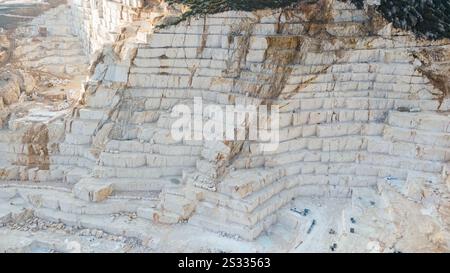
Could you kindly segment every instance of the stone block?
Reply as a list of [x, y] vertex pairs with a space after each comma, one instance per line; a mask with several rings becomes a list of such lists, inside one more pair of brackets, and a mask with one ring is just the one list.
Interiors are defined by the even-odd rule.
[[93, 135], [94, 131], [97, 129], [98, 123], [97, 121], [83, 120], [74, 120], [71, 127], [71, 132], [75, 134], [85, 135], [86, 136]]
[[146, 165], [146, 155], [141, 153], [142, 154], [136, 153], [122, 153], [118, 154], [112, 153], [107, 153], [103, 152], [100, 156], [100, 161], [103, 165], [110, 166], [114, 166], [128, 168], [134, 168], [141, 167]]
[[369, 139], [368, 144], [368, 151], [370, 152], [379, 153], [383, 153], [388, 154], [391, 152], [393, 144], [392, 142], [381, 140], [383, 139]]
[[84, 179], [74, 185], [73, 190], [74, 195], [78, 198], [86, 201], [93, 202], [100, 202], [108, 198], [112, 194], [113, 190], [112, 183], [107, 182], [103, 182], [89, 179]]

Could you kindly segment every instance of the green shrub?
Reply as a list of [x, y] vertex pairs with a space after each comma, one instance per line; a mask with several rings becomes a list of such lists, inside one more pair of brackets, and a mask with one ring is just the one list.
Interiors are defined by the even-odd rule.
[[396, 27], [404, 29], [411, 30], [421, 36], [431, 39], [446, 38], [444, 37], [450, 38], [450, 0], [381, 0], [381, 4], [378, 9], [381, 14]]

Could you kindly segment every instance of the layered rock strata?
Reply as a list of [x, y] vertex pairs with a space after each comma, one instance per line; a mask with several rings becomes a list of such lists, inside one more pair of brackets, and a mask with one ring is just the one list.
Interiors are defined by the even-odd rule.
[[[369, 189], [373, 198], [380, 196], [393, 211], [390, 219], [394, 234], [404, 233], [411, 240], [419, 236], [406, 228], [412, 224], [407, 219], [411, 212], [418, 219], [427, 219], [428, 228], [421, 239], [427, 250], [444, 250], [448, 248], [448, 176], [450, 152], [450, 126], [448, 90], [449, 41], [445, 39], [433, 41], [418, 39], [411, 33], [398, 30], [375, 13], [371, 14], [346, 2], [326, 0], [313, 3], [304, 3], [290, 9], [247, 12], [228, 12], [191, 19], [173, 26], [154, 28], [155, 23], [165, 21], [155, 15], [176, 14], [176, 10], [154, 4], [147, 7], [143, 1], [69, 1], [74, 22], [73, 27], [83, 43], [85, 52], [92, 55], [91, 74], [85, 83], [83, 97], [65, 120], [61, 142], [47, 136], [58, 147], [42, 157], [47, 168], [62, 170], [59, 179], [75, 197], [96, 207], [104, 203], [136, 201], [123, 208], [155, 223], [192, 225], [252, 241], [280, 224], [286, 232], [296, 233], [299, 226], [294, 212], [287, 210], [303, 197], [342, 198], [353, 201], [351, 213], [356, 214], [361, 203], [355, 196]], [[204, 104], [229, 105], [280, 105], [280, 142], [277, 151], [263, 152], [258, 141], [179, 141], [173, 139], [170, 130], [174, 120], [170, 113], [177, 104], [192, 106], [196, 97], [201, 97]], [[405, 243], [405, 239], [383, 237], [386, 244], [395, 245], [398, 241], [407, 250], [420, 249]], [[398, 203], [413, 204], [418, 209], [403, 215]], [[348, 213], [344, 216], [340, 235], [348, 233]], [[131, 15], [140, 8], [150, 16]]]

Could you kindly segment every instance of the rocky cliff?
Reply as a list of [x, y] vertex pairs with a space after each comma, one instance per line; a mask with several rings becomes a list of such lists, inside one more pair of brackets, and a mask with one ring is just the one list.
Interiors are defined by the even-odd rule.
[[[409, 16], [406, 24], [387, 1], [286, 1], [271, 8], [223, 6], [223, 10], [197, 13], [194, 1], [93, 1], [69, 0], [67, 6], [58, 7], [72, 20], [63, 34], [36, 22], [38, 34], [48, 39], [58, 38], [58, 46], [33, 59], [26, 45], [16, 47], [14, 52], [23, 67], [48, 67], [66, 75], [87, 74], [80, 93], [59, 112], [29, 111], [21, 118], [5, 117], [0, 140], [3, 155], [0, 174], [5, 199], [17, 198], [38, 217], [145, 238], [169, 229], [173, 238], [186, 231], [190, 236], [186, 241], [199, 240], [204, 229], [214, 238], [220, 237], [230, 241], [218, 241], [217, 248], [226, 250], [313, 251], [448, 251], [450, 128], [448, 88], [449, 84], [450, 44], [444, 31], [419, 28]], [[174, 122], [173, 107], [182, 104], [193, 108], [197, 97], [224, 110], [227, 105], [279, 106], [279, 143], [276, 150], [264, 151], [259, 140], [214, 141], [174, 139], [170, 131]], [[2, 89], [3, 105], [11, 112], [21, 93], [20, 80], [8, 79]], [[72, 68], [66, 57], [49, 62], [47, 56], [78, 56], [81, 48], [90, 68]], [[136, 223], [112, 225], [101, 217], [120, 212], [133, 214]], [[76, 51], [72, 51], [72, 39], [77, 39]], [[264, 244], [266, 239], [273, 243], [271, 248]], [[69, 32], [71, 39], [59, 39]], [[52, 10], [44, 18], [52, 18]], [[446, 18], [440, 23], [446, 28]], [[276, 117], [268, 115], [266, 122]], [[223, 1], [236, 4], [241, 1]]]

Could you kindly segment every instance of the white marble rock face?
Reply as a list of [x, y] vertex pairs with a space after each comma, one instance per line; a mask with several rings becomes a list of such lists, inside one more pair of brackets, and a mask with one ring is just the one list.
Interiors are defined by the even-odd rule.
[[[163, 4], [153, 3], [145, 8], [144, 1], [94, 1], [68, 0], [68, 6], [59, 7], [72, 20], [65, 31], [71, 33], [58, 40], [61, 34], [48, 27], [49, 36], [57, 45], [47, 51], [36, 51], [23, 44], [13, 53], [24, 59], [21, 66], [40, 69], [50, 67], [56, 72], [71, 76], [79, 73], [86, 78], [78, 82], [79, 100], [60, 112], [39, 110], [37, 114], [9, 120], [9, 125], [0, 131], [0, 178], [11, 188], [17, 187], [21, 197], [29, 200], [42, 217], [56, 217], [51, 212], [59, 207], [69, 221], [72, 216], [82, 222], [86, 215], [104, 215], [122, 210], [132, 213], [143, 223], [181, 224], [181, 230], [199, 229], [241, 238], [241, 247], [251, 243], [261, 250], [261, 237], [286, 233], [276, 244], [276, 251], [330, 251], [327, 239], [323, 237], [325, 249], [318, 249], [307, 239], [308, 229], [299, 218], [300, 205], [315, 207], [311, 217], [330, 220], [330, 224], [341, 237], [342, 251], [395, 251], [388, 247], [397, 243], [405, 251], [444, 251], [449, 248], [446, 227], [448, 220], [448, 175], [450, 155], [450, 102], [445, 92], [450, 48], [445, 40], [425, 41], [382, 21], [370, 31], [366, 28], [369, 15], [347, 2], [327, 0], [327, 12], [322, 12], [315, 4], [293, 11], [293, 16], [274, 10], [251, 12], [228, 12], [190, 19], [175, 26], [155, 28], [156, 23], [177, 13]], [[280, 106], [279, 145], [275, 151], [262, 151], [258, 140], [231, 141], [176, 140], [169, 131], [175, 120], [170, 114], [175, 105], [184, 104], [191, 108], [199, 96], [206, 104], [255, 106], [269, 103]], [[20, 99], [20, 84], [0, 79], [0, 120], [3, 108]], [[371, 216], [387, 223], [385, 227], [403, 239], [394, 239], [380, 228], [370, 223]], [[34, 186], [24, 190], [10, 181], [38, 181], [42, 187], [33, 191]], [[143, 237], [149, 235], [136, 227], [123, 226]], [[41, 20], [58, 20], [58, 14], [50, 12]], [[74, 65], [82, 58], [89, 61], [91, 67]], [[428, 228], [412, 229], [419, 221], [424, 221]], [[355, 228], [350, 217], [359, 217], [360, 225]], [[349, 230], [350, 226], [358, 231], [358, 241]], [[5, 192], [4, 197], [0, 188], [0, 200], [13, 198]], [[29, 137], [39, 130], [45, 132], [39, 137]], [[320, 226], [312, 232], [329, 232]], [[380, 5], [376, 1], [367, 1], [367, 5]], [[336, 211], [324, 210], [336, 204]], [[100, 229], [107, 224], [98, 220]], [[2, 220], [12, 218], [9, 213]]]

